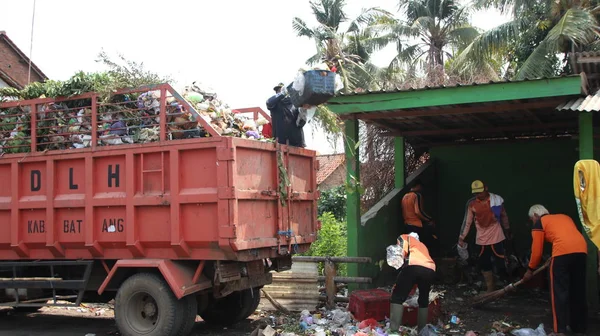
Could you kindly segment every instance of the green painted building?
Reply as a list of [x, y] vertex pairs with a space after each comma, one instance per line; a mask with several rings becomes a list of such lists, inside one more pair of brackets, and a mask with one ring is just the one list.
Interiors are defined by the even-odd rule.
[[[600, 103], [594, 103], [596, 96], [589, 96], [589, 80], [583, 75], [510, 82], [499, 82], [461, 86], [344, 94], [329, 101], [327, 106], [345, 121], [347, 178], [350, 184], [360, 182], [359, 159], [356, 148], [360, 120], [386, 129], [395, 139], [395, 167], [396, 189], [361, 217], [359, 193], [350, 193], [347, 198], [348, 255], [371, 257], [375, 260], [385, 260], [385, 247], [394, 243], [403, 226], [400, 205], [401, 198], [407, 191], [407, 183], [418, 176], [426, 185], [424, 195], [426, 210], [434, 216], [443, 250], [448, 252], [457, 242], [467, 200], [471, 197], [470, 185], [473, 180], [480, 179], [487, 183], [491, 192], [501, 195], [505, 201], [517, 251], [527, 251], [531, 244], [530, 225], [527, 213], [530, 206], [537, 203], [544, 204], [551, 212], [567, 214], [578, 219], [572, 182], [574, 164], [579, 159], [594, 158], [594, 136], [593, 113], [600, 109]], [[419, 153], [428, 152], [431, 160], [410, 176], [405, 176], [405, 143], [409, 144]], [[349, 276], [372, 276], [380, 284], [386, 276], [377, 265], [349, 265]], [[590, 293], [598, 292], [597, 250], [590, 242], [588, 272]], [[467, 242], [474, 243], [475, 228], [473, 228]], [[590, 295], [590, 302], [595, 305], [598, 300], [598, 295]]]

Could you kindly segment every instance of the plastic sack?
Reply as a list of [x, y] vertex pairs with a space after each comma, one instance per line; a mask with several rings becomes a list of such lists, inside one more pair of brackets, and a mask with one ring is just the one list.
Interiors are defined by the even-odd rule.
[[437, 330], [433, 325], [429, 324], [427, 324], [418, 334], [418, 336], [436, 336], [438, 335]]
[[464, 242], [464, 246], [457, 245], [457, 249], [459, 257], [461, 261], [465, 262], [469, 259], [468, 244]]
[[544, 325], [541, 323], [535, 330], [530, 328], [523, 328], [511, 331], [511, 334], [517, 336], [544, 336], [548, 335], [546, 334], [544, 329]]
[[201, 94], [200, 93], [191, 91], [192, 92], [187, 92], [185, 98], [190, 102], [194, 104], [196, 104], [200, 103], [204, 100], [204, 96]]
[[387, 261], [388, 265], [396, 269], [400, 269], [403, 266], [404, 262], [403, 251], [401, 246], [397, 245], [391, 245], [386, 248], [387, 254]]
[[309, 122], [313, 119], [316, 112], [317, 107], [315, 106], [311, 106], [310, 108], [306, 110], [307, 116], [306, 114], [307, 119], [307, 123]]
[[340, 75], [338, 74], [336, 74], [335, 77], [335, 84], [334, 89], [336, 93], [344, 88], [344, 84], [342, 80]]
[[337, 309], [333, 311], [332, 321], [338, 326], [343, 326], [351, 322], [352, 320], [349, 313], [338, 309]]
[[299, 71], [294, 80], [292, 84], [292, 88], [296, 91], [297, 91], [300, 96], [302, 96], [304, 91], [305, 81], [304, 73], [303, 71]]

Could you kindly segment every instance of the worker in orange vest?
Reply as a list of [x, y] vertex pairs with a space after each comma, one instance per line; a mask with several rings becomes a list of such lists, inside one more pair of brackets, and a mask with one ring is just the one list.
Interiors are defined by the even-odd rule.
[[419, 239], [419, 234], [413, 233], [400, 235], [397, 240], [397, 244], [402, 247], [402, 255], [405, 261], [399, 272], [391, 297], [390, 314], [390, 335], [397, 335], [400, 326], [402, 322], [404, 308], [403, 304], [408, 297], [414, 285], [417, 285], [419, 292], [418, 303], [419, 307], [418, 312], [418, 326], [419, 330], [424, 328], [428, 319], [429, 294], [435, 278], [436, 265], [432, 259], [427, 248]]
[[550, 269], [552, 311], [553, 315], [553, 330], [558, 335], [564, 335], [567, 331], [567, 323], [574, 333], [585, 333], [587, 328], [586, 276], [587, 245], [583, 236], [573, 221], [569, 216], [561, 214], [551, 214], [543, 205], [533, 205], [529, 211], [529, 218], [533, 222], [532, 233], [532, 249], [528, 271], [524, 275], [523, 280], [527, 281], [532, 278], [533, 272], [538, 266], [541, 260], [545, 241], [552, 243], [552, 257]]

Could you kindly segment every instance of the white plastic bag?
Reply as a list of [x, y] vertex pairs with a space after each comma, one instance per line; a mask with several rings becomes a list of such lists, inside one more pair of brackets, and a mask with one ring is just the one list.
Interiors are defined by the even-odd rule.
[[335, 78], [335, 82], [334, 89], [336, 93], [344, 88], [344, 84], [342, 80], [340, 75], [336, 73]]
[[419, 332], [418, 336], [437, 336], [438, 334], [436, 329], [433, 325], [429, 324], [428, 324]]
[[298, 93], [301, 97], [303, 94], [305, 84], [305, 80], [304, 73], [305, 72], [299, 71], [295, 78], [293, 83], [292, 86], [293, 89], [298, 92]]
[[396, 269], [400, 269], [403, 266], [404, 262], [403, 251], [401, 246], [397, 245], [391, 245], [386, 248], [387, 254], [387, 261], [388, 265]]
[[524, 328], [511, 331], [511, 334], [517, 336], [546, 336], [547, 334], [545, 333], [544, 326], [543, 324], [539, 324], [539, 325], [535, 330], [530, 328]]
[[465, 262], [469, 259], [468, 244], [464, 242], [464, 246], [457, 245], [457, 249], [459, 257], [461, 261]]
[[313, 118], [316, 112], [317, 107], [315, 106], [311, 106], [310, 108], [306, 110], [307, 114], [306, 117], [307, 119], [307, 123], [309, 123]]

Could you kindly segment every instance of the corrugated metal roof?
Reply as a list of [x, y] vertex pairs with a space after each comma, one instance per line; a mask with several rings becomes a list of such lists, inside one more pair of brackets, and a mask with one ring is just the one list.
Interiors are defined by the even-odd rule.
[[528, 79], [528, 78], [520, 80], [510, 80], [506, 79], [501, 81], [492, 81], [480, 83], [475, 82], [468, 84], [443, 85], [437, 86], [426, 86], [418, 88], [411, 87], [407, 88], [401, 88], [397, 87], [393, 89], [371, 90], [366, 90], [357, 92], [345, 93], [339, 93], [340, 96], [346, 96], [361, 95], [372, 94], [395, 93], [417, 91], [431, 90], [448, 88], [463, 87], [469, 87], [485, 85], [489, 85], [511, 83], [523, 82], [532, 81], [540, 81], [560, 78], [571, 77], [579, 77], [579, 74], [572, 75], [565, 75], [553, 77], [548, 77]]
[[560, 105], [555, 109], [563, 111], [567, 110], [574, 111], [596, 112], [600, 111], [600, 89], [593, 95], [589, 95], [585, 97], [580, 98], [571, 100], [563, 104]]

